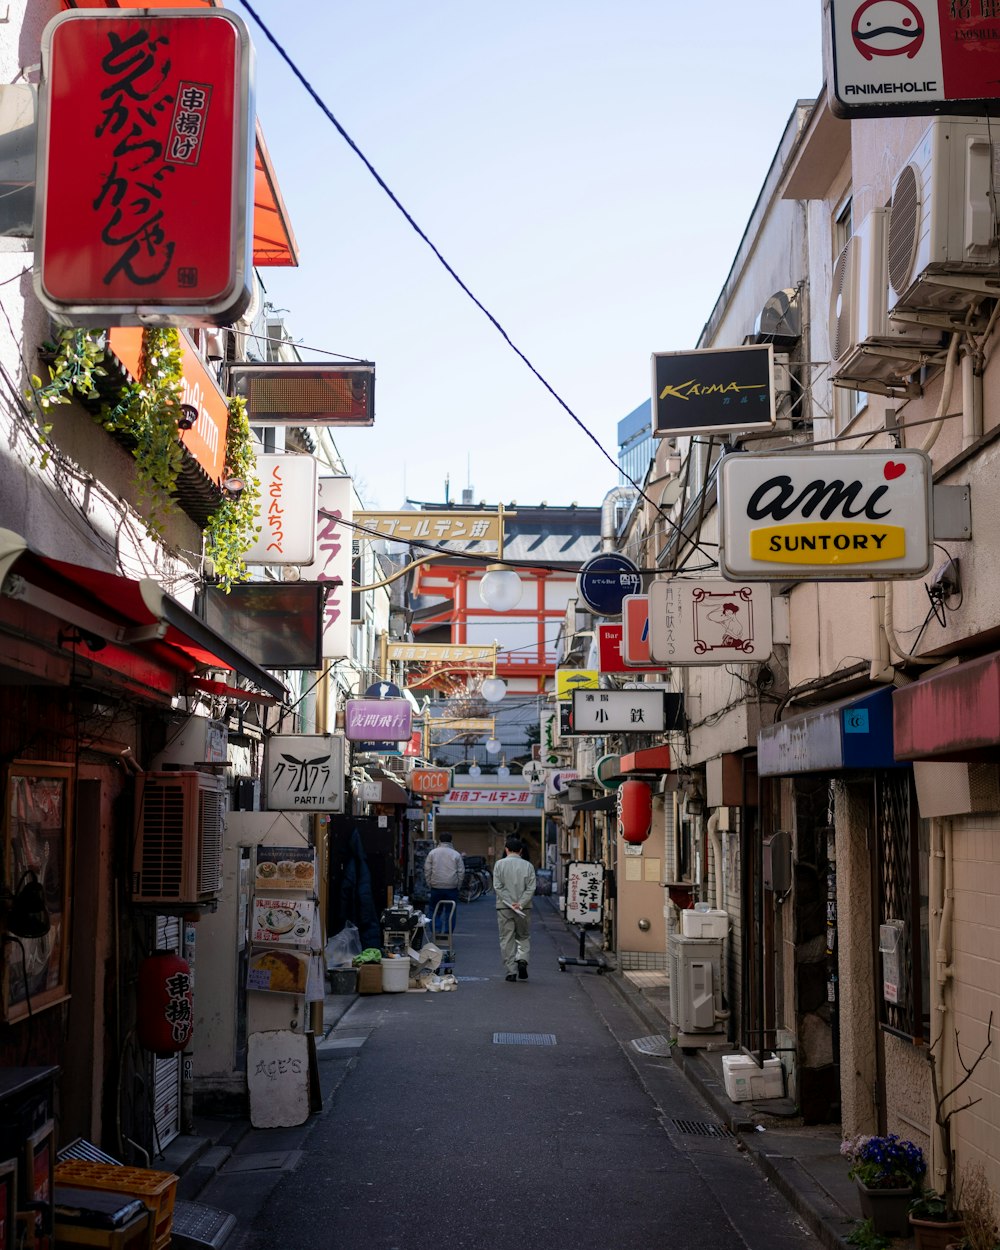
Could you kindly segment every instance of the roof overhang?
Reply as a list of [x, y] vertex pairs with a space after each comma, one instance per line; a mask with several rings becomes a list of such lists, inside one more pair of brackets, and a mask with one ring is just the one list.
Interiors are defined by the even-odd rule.
[[896, 757], [901, 760], [982, 761], [995, 762], [1000, 739], [1000, 653], [994, 653], [927, 676], [893, 693], [892, 707]]
[[619, 773], [623, 775], [650, 774], [659, 774], [671, 771], [671, 760], [669, 748], [666, 744], [637, 751], [621, 756], [619, 762]]
[[758, 737], [758, 776], [776, 776], [896, 767], [901, 766], [894, 753], [893, 717], [893, 696], [891, 688], [883, 687], [860, 698], [848, 699], [808, 711], [762, 729]]

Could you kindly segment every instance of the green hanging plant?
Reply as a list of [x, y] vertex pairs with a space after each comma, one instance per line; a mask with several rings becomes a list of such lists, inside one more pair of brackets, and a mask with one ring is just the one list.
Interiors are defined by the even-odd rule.
[[227, 593], [235, 583], [247, 580], [249, 575], [242, 556], [252, 545], [260, 528], [260, 484], [245, 400], [239, 396], [229, 399], [229, 418], [227, 430], [225, 480], [237, 480], [243, 484], [242, 490], [235, 494], [228, 494], [209, 519], [205, 528], [206, 555], [213, 563], [219, 584]]
[[[57, 343], [45, 342], [43, 348], [54, 355], [48, 366], [49, 381], [44, 383], [38, 375], [30, 375], [30, 389], [25, 392], [25, 399], [35, 403], [44, 415], [54, 405], [69, 404], [75, 396], [92, 401], [100, 397], [94, 379], [106, 376], [108, 372], [102, 367], [105, 351], [102, 331], [90, 331], [80, 328], [67, 328], [61, 332]], [[53, 424], [44, 420], [36, 422], [39, 439], [43, 446], [41, 467], [45, 467], [50, 455], [46, 445]]]

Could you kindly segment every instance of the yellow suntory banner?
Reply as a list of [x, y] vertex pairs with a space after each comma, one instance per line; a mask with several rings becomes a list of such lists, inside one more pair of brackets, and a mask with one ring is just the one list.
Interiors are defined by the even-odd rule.
[[750, 555], [752, 559], [798, 564], [805, 562], [832, 565], [869, 563], [873, 561], [902, 559], [906, 553], [906, 530], [897, 526], [875, 526], [856, 523], [842, 523], [836, 526], [822, 523], [805, 523], [787, 526], [765, 527], [753, 530], [750, 536]]
[[356, 511], [353, 517], [354, 524], [363, 528], [354, 530], [355, 538], [376, 537], [407, 541], [422, 540], [436, 544], [451, 542], [472, 542], [491, 544], [498, 549], [502, 541], [502, 518], [500, 513], [450, 511], [444, 512], [401, 511], [397, 512], [369, 511]]
[[932, 565], [933, 549], [931, 462], [924, 451], [894, 448], [882, 451], [725, 454], [719, 470], [719, 501], [721, 520], [720, 570], [728, 581], [893, 579], [922, 577]]

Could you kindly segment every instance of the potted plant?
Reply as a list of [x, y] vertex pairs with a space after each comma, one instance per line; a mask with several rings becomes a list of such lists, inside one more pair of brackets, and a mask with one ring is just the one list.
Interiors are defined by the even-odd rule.
[[944, 1196], [931, 1189], [925, 1189], [921, 1195], [910, 1204], [909, 1219], [915, 1242], [915, 1250], [943, 1250], [963, 1236], [964, 1226], [961, 1213], [954, 1209]]
[[950, 1244], [951, 1250], [1000, 1250], [1000, 1229], [998, 1225], [997, 1204], [994, 1192], [981, 1165], [977, 1163], [964, 1170], [964, 1182], [962, 1188], [963, 1234]]
[[965, 1186], [961, 1194], [957, 1193], [955, 1153], [951, 1133], [951, 1123], [954, 1116], [979, 1102], [980, 1098], [970, 1098], [959, 1105], [955, 1097], [971, 1078], [992, 1044], [992, 1011], [987, 1022], [986, 1041], [971, 1063], [967, 1062], [959, 1045], [959, 1034], [955, 1034], [955, 1048], [962, 1074], [950, 1088], [943, 1090], [939, 1079], [938, 1058], [942, 1038], [940, 1034], [927, 1051], [936, 1126], [940, 1136], [944, 1183], [941, 1193], [929, 1189], [911, 1205], [909, 1217], [917, 1250], [941, 1250], [945, 1247], [960, 1242], [964, 1234]]
[[926, 1169], [923, 1151], [912, 1142], [891, 1133], [883, 1136], [861, 1136], [843, 1141], [840, 1152], [850, 1163], [849, 1176], [857, 1182], [862, 1215], [871, 1222], [874, 1233], [884, 1236], [904, 1235], [908, 1229], [908, 1210], [917, 1193]]

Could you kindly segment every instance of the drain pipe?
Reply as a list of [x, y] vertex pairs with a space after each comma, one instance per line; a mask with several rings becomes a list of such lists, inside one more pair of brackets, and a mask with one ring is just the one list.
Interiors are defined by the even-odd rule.
[[[949, 985], [954, 973], [952, 961], [953, 873], [953, 821], [949, 818], [938, 818], [931, 821], [931, 852], [929, 868], [929, 904], [938, 921], [934, 944], [935, 956], [935, 974], [931, 979], [932, 1006], [931, 1045], [940, 1038], [940, 1045], [936, 1056], [938, 1089], [950, 1089], [954, 1083], [954, 1066], [950, 1047], [946, 1044], [949, 1037]], [[931, 1137], [931, 1170], [939, 1192], [943, 1187], [947, 1164], [940, 1132], [935, 1124]]]
[[713, 869], [715, 881], [714, 892], [714, 907], [719, 910], [725, 910], [722, 879], [723, 857], [721, 836], [719, 831], [720, 819], [719, 809], [715, 808], [708, 819], [706, 826], [706, 832], [712, 848], [713, 862]]
[[621, 503], [631, 502], [637, 497], [638, 493], [635, 488], [622, 486], [618, 486], [608, 491], [602, 502], [601, 509], [601, 551], [605, 552], [614, 550], [617, 536], [617, 506]]

